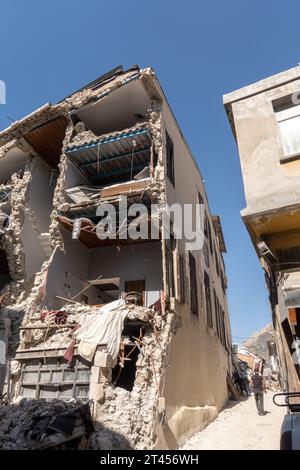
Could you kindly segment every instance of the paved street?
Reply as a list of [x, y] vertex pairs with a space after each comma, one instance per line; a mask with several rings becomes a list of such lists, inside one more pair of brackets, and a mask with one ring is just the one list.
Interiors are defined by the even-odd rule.
[[223, 449], [228, 450], [260, 450], [279, 449], [280, 430], [284, 414], [281, 408], [276, 407], [272, 401], [273, 393], [269, 392], [265, 395], [265, 409], [268, 413], [263, 416], [258, 415], [256, 409], [254, 396], [249, 397], [248, 399], [239, 403], [230, 402], [226, 408], [220, 413], [219, 417], [204, 430], [190, 438], [182, 448], [186, 450], [194, 449], [199, 450]]

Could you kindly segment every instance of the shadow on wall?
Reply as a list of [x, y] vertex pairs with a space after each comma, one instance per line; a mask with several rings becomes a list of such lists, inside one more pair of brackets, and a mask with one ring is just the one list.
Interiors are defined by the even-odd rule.
[[55, 399], [51, 401], [39, 400], [28, 400], [24, 398], [17, 404], [0, 406], [0, 450], [79, 450], [128, 450], [132, 449], [126, 438], [120, 434], [105, 427], [99, 423], [93, 424], [91, 416], [91, 410], [92, 402], [85, 403], [79, 402], [69, 403]]

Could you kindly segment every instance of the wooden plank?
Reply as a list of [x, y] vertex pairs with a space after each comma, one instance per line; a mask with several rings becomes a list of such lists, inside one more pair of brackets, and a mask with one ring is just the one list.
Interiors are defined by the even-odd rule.
[[123, 183], [102, 189], [101, 192], [101, 198], [111, 197], [112, 196], [116, 196], [120, 194], [129, 193], [135, 191], [142, 191], [147, 189], [150, 183], [150, 178], [147, 178], [147, 180], [137, 181], [132, 182], [128, 183]]
[[34, 359], [38, 359], [46, 357], [62, 357], [66, 351], [68, 349], [66, 348], [58, 348], [54, 349], [49, 349], [45, 350], [43, 349], [31, 350], [27, 350], [17, 351], [14, 358], [18, 360]]
[[227, 383], [229, 390], [232, 394], [234, 398], [238, 401], [240, 401], [239, 395], [234, 383], [229, 374], [227, 376]]

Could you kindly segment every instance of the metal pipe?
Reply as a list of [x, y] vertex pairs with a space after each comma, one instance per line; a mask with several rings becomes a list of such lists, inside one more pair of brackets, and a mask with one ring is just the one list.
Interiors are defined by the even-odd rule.
[[74, 220], [72, 234], [72, 240], [78, 240], [80, 235], [81, 230], [82, 222], [86, 222], [90, 224], [92, 223], [89, 219], [85, 218], [79, 218]]

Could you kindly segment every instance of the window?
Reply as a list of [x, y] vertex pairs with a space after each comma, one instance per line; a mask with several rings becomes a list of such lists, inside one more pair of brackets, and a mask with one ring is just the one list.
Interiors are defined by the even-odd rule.
[[209, 222], [208, 217], [206, 212], [205, 211], [204, 222], [204, 233], [207, 239], [209, 236]]
[[179, 266], [180, 284], [180, 299], [183, 304], [185, 303], [185, 259], [183, 255], [179, 255]]
[[226, 289], [227, 287], [225, 273], [224, 275], [223, 271], [221, 271], [221, 282], [223, 291], [226, 296]]
[[291, 95], [280, 99], [273, 101], [273, 109], [274, 109], [281, 137], [283, 149], [284, 157], [288, 159], [292, 159], [294, 157], [300, 156], [300, 105], [293, 104]]
[[176, 240], [174, 236], [173, 227], [173, 225], [171, 221], [170, 234], [170, 239], [167, 239], [165, 243], [166, 249], [166, 264], [167, 264], [166, 268], [167, 288], [168, 290], [167, 295], [170, 297], [175, 297], [175, 288], [174, 265], [174, 252], [176, 248]]
[[215, 247], [215, 258], [216, 270], [219, 277], [220, 275], [219, 261], [218, 258], [218, 252]]
[[198, 298], [197, 283], [196, 262], [195, 258], [190, 252], [189, 254], [189, 258], [190, 278], [190, 290], [191, 308], [191, 312], [196, 315], [199, 315], [198, 306]]
[[125, 281], [124, 285], [124, 289], [125, 295], [127, 294], [126, 298], [128, 301], [130, 298], [132, 302], [143, 306], [145, 305], [145, 280], [135, 280], [133, 281]]
[[204, 203], [203, 197], [202, 196], [199, 190], [198, 191], [198, 204], [203, 205]]
[[211, 300], [211, 296], [210, 281], [209, 276], [205, 271], [204, 273], [204, 284], [205, 292], [206, 310], [207, 322], [208, 326], [212, 328], [213, 326], [212, 311]]
[[167, 166], [167, 175], [172, 184], [175, 185], [175, 178], [174, 159], [174, 148], [173, 143], [168, 133], [166, 131], [166, 146]]
[[208, 244], [206, 240], [204, 240], [203, 249], [204, 258], [206, 266], [209, 267], [210, 265], [209, 253]]
[[214, 289], [214, 294], [215, 314], [216, 324], [217, 334], [219, 338], [221, 343], [224, 347], [225, 349], [227, 346], [227, 342], [226, 340], [227, 336], [225, 320], [225, 313], [221, 306], [215, 291]]
[[208, 215], [207, 214], [205, 210], [204, 221], [204, 233], [206, 238], [208, 239], [210, 248], [210, 253], [213, 254], [213, 245], [212, 236], [211, 227]]
[[87, 401], [89, 396], [90, 374], [90, 364], [82, 358], [78, 357], [74, 359], [74, 363], [71, 369], [62, 357], [48, 359], [42, 358], [37, 358], [29, 360], [24, 360], [22, 369], [21, 382], [21, 396], [30, 399], [37, 399], [44, 398], [48, 401], [54, 399], [69, 400], [73, 398], [80, 400]]
[[220, 339], [223, 346], [226, 348], [226, 336], [225, 319], [225, 314], [223, 309], [220, 309], [220, 317], [221, 331], [221, 335]]
[[217, 296], [215, 290], [214, 291], [214, 300], [215, 312], [216, 330], [218, 336], [220, 336], [220, 332], [219, 317], [219, 304]]

